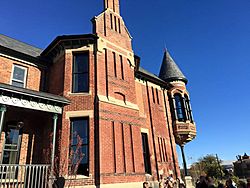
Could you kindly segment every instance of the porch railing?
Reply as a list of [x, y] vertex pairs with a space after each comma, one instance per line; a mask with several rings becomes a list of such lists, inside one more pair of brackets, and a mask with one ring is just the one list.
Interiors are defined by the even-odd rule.
[[5, 164], [0, 164], [0, 188], [47, 188], [48, 186], [49, 169], [50, 165], [31, 165]]

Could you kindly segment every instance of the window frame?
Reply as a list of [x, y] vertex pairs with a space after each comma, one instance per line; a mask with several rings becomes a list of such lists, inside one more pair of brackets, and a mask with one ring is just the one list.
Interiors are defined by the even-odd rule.
[[[87, 155], [87, 163], [82, 163], [84, 164], [88, 164], [86, 165], [88, 170], [87, 169], [88, 173], [88, 174], [79, 173], [78, 170], [79, 170], [79, 166], [78, 168], [76, 173], [78, 173], [75, 175], [79, 176], [77, 175], [89, 176], [90, 173], [89, 168], [90, 167], [89, 163], [90, 159], [89, 160], [90, 153], [90, 149], [89, 151], [90, 146], [89, 142], [90, 142], [89, 132], [90, 130], [89, 121], [90, 123], [89, 117], [74, 117], [70, 118], [70, 140], [69, 155], [70, 157], [71, 153], [72, 147], [74, 147], [78, 145], [73, 145], [72, 141], [73, 141], [72, 135], [73, 123], [74, 120], [80, 120], [87, 121], [87, 143], [82, 143], [81, 147], [82, 146], [87, 146], [87, 154], [83, 154], [86, 155]], [[69, 162], [68, 167], [69, 168], [71, 164]], [[82, 147], [81, 148], [82, 150]]]
[[191, 106], [189, 98], [185, 93], [184, 97], [186, 109], [187, 116], [187, 120], [190, 120], [190, 122], [193, 122], [193, 119]]
[[144, 162], [144, 169], [146, 174], [152, 174], [151, 164], [150, 155], [149, 145], [148, 134], [143, 132], [141, 132], [142, 146], [142, 150]]
[[[174, 101], [175, 105], [174, 103], [175, 110], [175, 114], [176, 120], [180, 121], [181, 122], [185, 122], [187, 119], [186, 110], [182, 95], [178, 93], [177, 93], [175, 94], [174, 95]], [[179, 97], [180, 105], [181, 103], [180, 107], [177, 107], [177, 102], [176, 97]], [[180, 112], [179, 114], [180, 110], [183, 117], [181, 119], [179, 116]]]
[[[1, 163], [2, 164], [17, 164], [20, 158], [21, 145], [23, 132], [23, 128], [22, 127], [18, 127], [18, 122], [13, 121], [9, 121], [8, 123], [7, 121], [5, 128], [4, 126], [5, 134], [2, 150]], [[11, 133], [11, 130], [15, 130], [19, 132], [18, 133], [17, 144], [13, 144], [13, 143], [8, 144], [6, 141], [7, 132]], [[4, 153], [9, 151], [10, 152], [16, 152], [15, 163], [4, 163]], [[17, 147], [15, 148], [17, 149], [13, 149], [13, 146]], [[10, 148], [8, 150], [6, 147], [6, 146]]]
[[[27, 80], [27, 76], [28, 68], [20, 65], [14, 64], [13, 64], [12, 68], [12, 72], [11, 77], [10, 84], [16, 87], [20, 87], [21, 86], [17, 86], [13, 85], [13, 81], [19, 83], [23, 84], [23, 87], [20, 88], [26, 88], [27, 82], [26, 84]], [[16, 67], [24, 70], [24, 73], [23, 82], [14, 78], [14, 72]]]
[[[89, 86], [90, 88], [90, 62], [89, 51], [81, 51], [79, 52], [73, 52], [72, 57], [73, 55], [72, 62], [72, 93], [77, 93], [75, 94], [82, 93], [88, 93], [90, 89]], [[75, 60], [77, 55], [87, 55], [88, 64], [88, 68], [87, 69], [89, 70], [82, 72], [74, 72], [75, 66], [75, 62], [76, 62]], [[88, 90], [81, 91], [80, 89], [76, 90], [75, 88], [76, 84], [74, 80], [74, 77], [76, 74], [81, 75], [87, 74], [88, 82], [87, 80], [87, 85], [86, 89]]]

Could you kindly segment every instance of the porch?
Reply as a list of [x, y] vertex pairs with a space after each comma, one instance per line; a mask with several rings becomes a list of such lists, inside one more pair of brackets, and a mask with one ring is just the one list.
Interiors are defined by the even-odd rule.
[[0, 164], [0, 187], [6, 187], [11, 188], [9, 187], [18, 188], [36, 188], [34, 187], [41, 188], [47, 188], [48, 186], [50, 169], [50, 165], [28, 165], [8, 164]]
[[56, 138], [58, 126], [58, 121], [64, 105], [69, 104], [68, 100], [62, 97], [54, 95], [16, 87], [4, 84], [0, 84], [0, 187], [6, 187], [45, 188], [48, 186], [49, 178], [53, 176], [54, 162], [55, 158]]

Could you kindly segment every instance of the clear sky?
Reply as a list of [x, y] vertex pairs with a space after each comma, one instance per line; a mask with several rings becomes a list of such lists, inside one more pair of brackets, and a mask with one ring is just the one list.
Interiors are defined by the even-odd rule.
[[[227, 160], [235, 159], [235, 155], [250, 153], [250, 85], [249, 81], [250, 75], [250, 0], [125, 0], [121, 0], [121, 13], [133, 38], [133, 45], [135, 53], [141, 57], [141, 66], [153, 73], [158, 75], [163, 56], [163, 52], [165, 45], [188, 79], [188, 89], [190, 93], [192, 106], [198, 132], [196, 139], [188, 144], [185, 149], [188, 163], [192, 162], [196, 159], [207, 154], [218, 154], [220, 158]], [[0, 3], [0, 33], [42, 48], [46, 47], [56, 36], [66, 34], [82, 34], [91, 33], [91, 24], [90, 19], [101, 12], [103, 8], [102, 0], [15, 0], [9, 1], [5, 0]]]

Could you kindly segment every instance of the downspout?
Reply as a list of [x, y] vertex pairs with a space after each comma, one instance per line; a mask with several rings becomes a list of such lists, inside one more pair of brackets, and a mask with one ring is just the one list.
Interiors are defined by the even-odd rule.
[[172, 138], [170, 130], [170, 126], [167, 108], [166, 102], [165, 89], [163, 89], [164, 104], [166, 112], [167, 122], [168, 131], [170, 140], [171, 149], [172, 155], [174, 166], [175, 174], [176, 178], [178, 177], [176, 164], [174, 151], [173, 149], [173, 145]]
[[149, 95], [148, 82], [146, 81], [147, 94], [149, 110], [150, 118], [150, 122], [152, 135], [153, 143], [154, 154], [155, 160], [156, 170], [157, 176], [157, 180], [160, 181], [159, 172], [157, 158], [156, 152], [155, 139], [153, 126], [152, 113], [151, 108]]
[[[95, 178], [95, 183], [96, 187], [99, 187], [100, 185], [100, 145], [99, 141], [100, 141], [99, 119], [99, 110], [98, 91], [98, 82], [97, 77], [98, 79], [97, 72], [97, 58], [98, 48], [97, 44], [98, 42], [97, 40], [99, 39], [96, 39], [94, 45], [94, 53], [93, 51], [94, 59], [94, 85], [95, 90], [94, 95], [95, 93], [94, 100], [94, 140], [94, 156], [95, 160], [94, 166], [95, 164], [94, 170]], [[95, 27], [96, 27], [95, 24], [93, 24], [94, 26]], [[94, 28], [94, 33], [95, 31], [95, 29], [97, 28]]]

